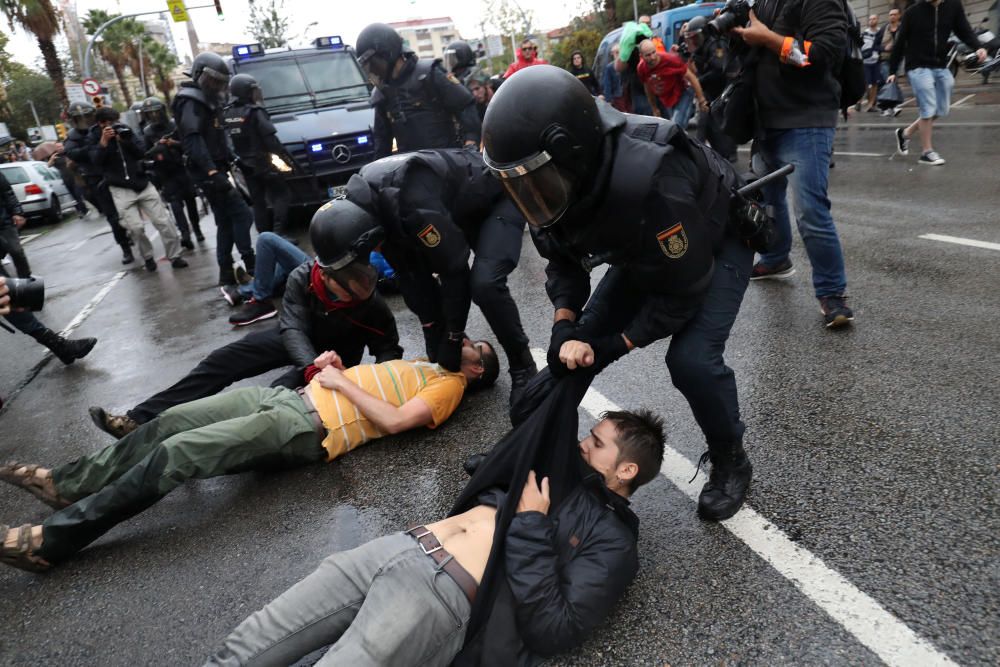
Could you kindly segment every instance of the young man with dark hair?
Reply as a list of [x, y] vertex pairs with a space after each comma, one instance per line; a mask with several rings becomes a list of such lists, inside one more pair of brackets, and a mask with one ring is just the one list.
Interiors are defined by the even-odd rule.
[[[505, 490], [495, 489], [480, 495], [476, 506], [445, 519], [379, 538], [352, 550], [331, 555], [313, 573], [241, 623], [207, 665], [288, 665], [317, 649], [332, 644], [319, 665], [449, 665], [462, 648], [479, 588], [487, 570]], [[635, 518], [627, 504], [632, 492], [658, 474], [664, 450], [663, 421], [648, 411], [606, 413], [578, 446], [579, 455], [591, 474], [561, 501], [551, 505], [549, 478], [529, 473], [505, 539], [506, 584], [513, 595], [516, 635], [506, 647], [519, 664], [537, 664], [543, 658], [576, 646], [603, 623], [638, 571]]]
[[307, 386], [299, 389], [248, 387], [177, 406], [108, 447], [53, 469], [15, 463], [0, 466], [0, 479], [25, 490], [58, 510], [41, 525], [0, 526], [4, 541], [0, 554], [0, 561], [26, 570], [41, 571], [69, 558], [119, 523], [145, 510], [188, 479], [201, 479], [247, 471], [294, 467], [334, 459], [374, 439], [423, 426], [434, 429], [448, 420], [466, 392], [491, 386], [498, 374], [497, 358], [489, 342], [465, 340], [460, 371], [453, 373], [429, 362], [400, 360], [345, 368], [335, 353], [315, 362], [324, 368]]

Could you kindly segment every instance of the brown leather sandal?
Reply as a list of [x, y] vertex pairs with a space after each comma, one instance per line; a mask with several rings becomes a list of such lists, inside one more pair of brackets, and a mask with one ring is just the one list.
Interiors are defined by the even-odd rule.
[[39, 476], [37, 472], [41, 466], [37, 465], [26, 465], [15, 462], [11, 462], [0, 466], [0, 480], [4, 481], [25, 490], [46, 504], [56, 509], [62, 509], [73, 503], [60, 496], [56, 490], [54, 482], [50, 476]]
[[[51, 564], [33, 553], [31, 539], [32, 525], [25, 524], [15, 529], [0, 523], [0, 533], [3, 537], [3, 541], [0, 547], [0, 562], [24, 570], [34, 572], [44, 572], [51, 568]], [[8, 544], [7, 537], [9, 530], [17, 530], [15, 539], [13, 544]]]

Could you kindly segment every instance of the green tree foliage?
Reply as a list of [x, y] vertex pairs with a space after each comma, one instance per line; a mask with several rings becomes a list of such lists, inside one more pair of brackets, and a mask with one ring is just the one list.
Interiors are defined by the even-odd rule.
[[283, 0], [250, 0], [249, 4], [250, 8], [247, 30], [253, 37], [255, 41], [259, 43], [265, 48], [271, 48], [283, 46], [287, 43], [288, 21], [284, 13]]
[[555, 66], [567, 69], [570, 67], [572, 53], [578, 50], [582, 52], [585, 65], [590, 66], [593, 62], [603, 35], [595, 29], [585, 28], [576, 31], [559, 42], [551, 52], [550, 62]]
[[7, 98], [7, 109], [0, 110], [0, 120], [7, 123], [12, 136], [26, 138], [27, 128], [36, 125], [28, 101], [33, 102], [42, 125], [60, 122], [60, 113], [63, 106], [49, 77], [12, 60], [5, 66], [0, 84], [4, 87]]
[[53, 5], [51, 0], [0, 0], [0, 10], [6, 17], [11, 28], [19, 27], [35, 36], [44, 61], [45, 68], [50, 80], [49, 84], [64, 106], [68, 104], [63, 71], [54, 40], [61, 30], [59, 13]]
[[147, 74], [147, 77], [152, 76], [156, 86], [162, 94], [166, 103], [170, 103], [171, 93], [175, 86], [171, 77], [172, 71], [180, 64], [177, 58], [166, 46], [154, 41], [148, 48], [148, 54], [152, 69], [152, 74]]
[[[134, 20], [127, 19], [114, 24], [103, 31], [94, 47], [102, 59], [110, 66], [114, 73], [124, 96], [126, 108], [133, 103], [132, 96], [125, 79], [125, 70], [129, 66], [131, 50], [129, 44], [135, 35]], [[99, 27], [120, 14], [112, 14], [104, 10], [89, 10], [82, 23], [84, 28], [88, 35], [93, 35]]]

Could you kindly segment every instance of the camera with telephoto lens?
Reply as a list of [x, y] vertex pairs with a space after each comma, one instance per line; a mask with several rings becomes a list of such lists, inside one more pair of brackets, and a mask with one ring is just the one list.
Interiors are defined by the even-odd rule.
[[727, 33], [735, 27], [747, 25], [750, 19], [750, 12], [755, 4], [755, 0], [729, 0], [717, 16], [706, 24], [705, 31], [711, 36], [719, 36]]
[[677, 47], [677, 52], [680, 57], [685, 60], [689, 60], [692, 55], [688, 47], [686, 40], [683, 39], [678, 42]]
[[113, 128], [116, 134], [121, 137], [126, 138], [130, 136], [133, 132], [132, 128], [127, 125], [123, 123], [114, 123]]
[[40, 311], [44, 303], [44, 282], [40, 277], [33, 276], [28, 278], [18, 278], [6, 277], [6, 283], [11, 309], [27, 309], [33, 311]]

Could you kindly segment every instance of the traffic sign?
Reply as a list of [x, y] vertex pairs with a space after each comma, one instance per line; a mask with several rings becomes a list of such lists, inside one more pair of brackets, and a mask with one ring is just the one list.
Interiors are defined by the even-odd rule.
[[88, 78], [83, 80], [81, 84], [83, 90], [85, 94], [90, 95], [97, 95], [100, 91], [100, 86], [99, 82], [92, 78]]
[[171, 16], [175, 22], [184, 22], [190, 20], [183, 0], [167, 0], [167, 4], [169, 8]]

